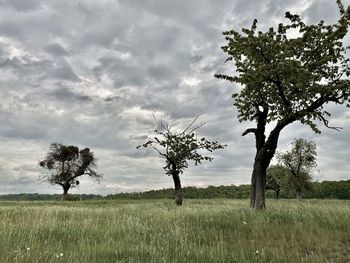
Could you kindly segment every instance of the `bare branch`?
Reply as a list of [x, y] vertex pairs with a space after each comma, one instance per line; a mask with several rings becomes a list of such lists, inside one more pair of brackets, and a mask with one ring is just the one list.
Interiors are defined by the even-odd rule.
[[151, 147], [156, 150], [160, 155], [166, 157], [167, 155], [163, 153], [158, 149], [154, 146]]
[[250, 133], [252, 133], [256, 134], [257, 133], [257, 129], [255, 128], [251, 128], [247, 129], [247, 130], [243, 132], [242, 136], [244, 136]]
[[189, 128], [195, 123], [200, 116], [202, 114], [198, 114], [190, 123], [182, 132], [181, 134], [182, 134], [186, 133]]
[[167, 124], [163, 122], [163, 120], [158, 121], [157, 118], [156, 119], [154, 112], [152, 115], [154, 120], [158, 126], [164, 129], [167, 133], [172, 134], [170, 130], [171, 128], [172, 127]]
[[337, 127], [329, 126], [329, 122], [325, 117], [320, 114], [319, 116], [321, 120], [322, 120], [324, 124], [327, 128], [336, 130], [336, 131], [340, 132], [340, 129], [344, 129], [341, 127]]

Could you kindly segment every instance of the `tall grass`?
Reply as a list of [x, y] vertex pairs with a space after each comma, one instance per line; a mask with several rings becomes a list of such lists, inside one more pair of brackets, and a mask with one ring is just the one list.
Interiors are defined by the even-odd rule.
[[255, 212], [249, 209], [247, 200], [186, 200], [185, 207], [177, 208], [171, 200], [124, 201], [49, 202], [0, 202], [0, 262], [161, 262], [318, 262], [350, 262], [350, 202], [330, 200], [324, 201], [316, 200], [299, 202], [295, 200], [268, 201], [268, 208], [262, 212]]

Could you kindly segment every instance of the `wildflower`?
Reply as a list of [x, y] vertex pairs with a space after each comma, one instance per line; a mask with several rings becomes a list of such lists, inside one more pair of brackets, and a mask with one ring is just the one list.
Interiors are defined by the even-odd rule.
[[31, 250], [30, 249], [30, 247], [27, 247], [27, 251]]
[[61, 258], [64, 254], [62, 253], [60, 253]]
[[247, 225], [247, 222], [243, 221], [242, 223], [246, 225]]
[[259, 251], [257, 250], [256, 249], [255, 254], [259, 254]]

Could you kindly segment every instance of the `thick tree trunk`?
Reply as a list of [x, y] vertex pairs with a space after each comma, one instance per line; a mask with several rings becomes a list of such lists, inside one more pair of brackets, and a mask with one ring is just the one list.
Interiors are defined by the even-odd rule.
[[182, 206], [183, 202], [183, 195], [181, 185], [179, 174], [178, 172], [174, 172], [172, 176], [173, 176], [174, 183], [175, 189], [175, 202], [177, 206]]
[[266, 178], [266, 173], [268, 165], [265, 161], [261, 160], [260, 160], [256, 158], [255, 160], [254, 167], [252, 175], [252, 181], [251, 200], [251, 204], [250, 204], [252, 208], [257, 210], [264, 209], [265, 207], [265, 200]]
[[268, 113], [268, 106], [263, 107], [263, 111], [259, 111], [261, 110], [255, 104], [257, 112], [257, 128], [248, 129], [241, 135], [244, 136], [251, 132], [255, 134], [256, 144], [256, 153], [251, 181], [252, 185], [251, 194], [250, 206], [256, 210], [260, 210], [265, 208], [266, 175], [269, 164], [275, 153], [277, 146], [280, 132], [284, 127], [293, 122], [297, 119], [295, 114], [285, 119], [279, 121], [271, 132], [266, 141], [265, 131]]
[[67, 200], [68, 194], [68, 192], [71, 186], [70, 184], [66, 184], [62, 186], [64, 191], [63, 193], [62, 200], [63, 201]]
[[251, 199], [250, 206], [256, 210], [260, 210], [265, 208], [265, 201], [266, 179], [267, 169], [275, 153], [277, 146], [280, 130], [279, 126], [271, 132], [266, 142], [265, 137], [262, 128], [256, 132], [256, 147], [257, 151], [254, 162], [254, 166], [252, 174], [252, 181]]

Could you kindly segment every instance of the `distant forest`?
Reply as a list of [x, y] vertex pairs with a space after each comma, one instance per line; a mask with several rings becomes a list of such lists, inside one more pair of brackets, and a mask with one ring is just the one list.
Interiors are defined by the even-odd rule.
[[[206, 199], [217, 198], [240, 199], [245, 199], [250, 197], [251, 185], [241, 185], [239, 186], [231, 185], [229, 186], [209, 186], [205, 188], [189, 187], [183, 188], [184, 197], [188, 199]], [[314, 198], [325, 199], [350, 199], [350, 180], [345, 181], [334, 181], [312, 182], [312, 189], [303, 194], [302, 198], [310, 199]], [[67, 199], [72, 201], [98, 199], [102, 200], [125, 199], [173, 199], [175, 189], [169, 188], [168, 189], [152, 190], [151, 191], [127, 193], [121, 193], [105, 196], [89, 194], [76, 195], [74, 194], [70, 195]], [[23, 194], [16, 194], [0, 195], [0, 200], [31, 201], [49, 200], [56, 201], [61, 200], [62, 196], [61, 194]], [[282, 191], [280, 193], [280, 198], [296, 198], [296, 193], [293, 191]], [[269, 190], [265, 193], [267, 198], [275, 198], [276, 194], [273, 190]]]

